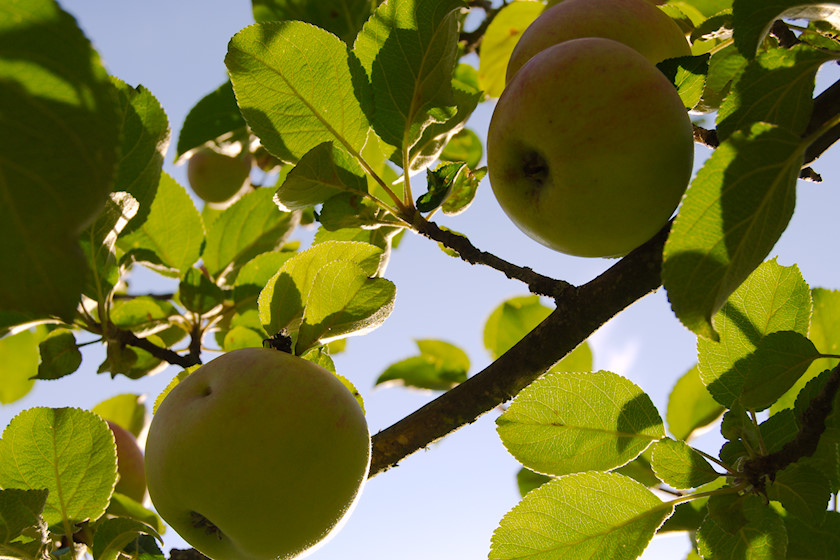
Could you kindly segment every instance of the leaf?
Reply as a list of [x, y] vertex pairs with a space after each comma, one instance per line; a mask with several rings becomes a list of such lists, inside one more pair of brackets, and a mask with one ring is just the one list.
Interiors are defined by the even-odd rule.
[[197, 268], [190, 268], [179, 283], [177, 298], [186, 309], [195, 313], [202, 314], [206, 313], [222, 303], [224, 296], [222, 289], [203, 271]]
[[671, 391], [668, 400], [666, 419], [670, 433], [678, 440], [688, 440], [694, 435], [696, 431], [710, 424], [720, 417], [724, 410], [723, 406], [716, 401], [707, 390], [700, 376], [699, 367], [695, 366], [681, 376]]
[[140, 228], [127, 235], [119, 237], [117, 245], [135, 260], [146, 264], [164, 274], [171, 275], [181, 275], [198, 260], [204, 240], [204, 230], [201, 218], [186, 190], [164, 171], [147, 219]]
[[356, 156], [363, 148], [369, 127], [362, 104], [368, 104], [370, 94], [357, 62], [351, 55], [346, 45], [328, 31], [300, 21], [276, 21], [252, 25], [239, 32], [231, 39], [225, 60], [242, 115], [267, 150], [283, 161], [295, 162], [318, 144], [331, 141]]
[[718, 137], [721, 142], [726, 140], [735, 130], [744, 129], [756, 122], [764, 122], [777, 125], [797, 134], [804, 133], [811, 117], [816, 73], [823, 64], [834, 57], [829, 54], [801, 44], [788, 49], [775, 49], [762, 53], [747, 64], [721, 106], [716, 120]]
[[810, 340], [800, 333], [792, 331], [780, 331], [769, 334], [762, 339], [752, 354], [747, 358], [746, 377], [740, 400], [745, 407], [752, 410], [762, 410], [769, 407], [789, 389], [804, 373], [815, 359], [821, 356]]
[[274, 335], [302, 318], [318, 273], [325, 265], [337, 261], [348, 261], [358, 264], [366, 276], [372, 277], [378, 269], [382, 252], [380, 248], [365, 243], [333, 241], [318, 244], [286, 261], [265, 286], [260, 295], [258, 301], [260, 318], [268, 333]]
[[631, 560], [639, 556], [664, 520], [671, 514], [673, 506], [662, 502], [640, 483], [616, 473], [588, 472], [567, 475], [551, 481], [528, 493], [519, 504], [506, 514], [493, 534], [491, 543], [490, 560], [507, 560], [531, 558], [557, 559], [562, 558], [608, 558], [612, 560]]
[[176, 151], [176, 160], [188, 152], [231, 132], [246, 128], [246, 124], [237, 105], [232, 85], [229, 80], [212, 92], [206, 95], [193, 106], [187, 114], [180, 131]]
[[785, 18], [792, 19], [800, 19], [823, 20], [831, 22], [835, 27], [840, 27], [840, 7], [812, 0], [733, 0], [733, 24], [735, 31], [734, 37], [736, 46], [744, 57], [753, 58], [758, 47], [769, 31], [774, 21]]
[[729, 92], [733, 79], [739, 75], [748, 62], [737, 50], [734, 45], [730, 44], [713, 54], [709, 61], [709, 69], [701, 99], [696, 109], [706, 111], [713, 111], [718, 110]]
[[444, 202], [441, 208], [444, 214], [450, 216], [458, 215], [467, 209], [473, 201], [480, 183], [487, 173], [487, 167], [474, 170], [467, 167], [456, 177], [455, 182], [449, 195]]
[[833, 511], [828, 511], [822, 525], [817, 526], [807, 523], [796, 517], [789, 515], [785, 517], [784, 521], [789, 540], [787, 559], [792, 560], [831, 560], [840, 548], [840, 513]]
[[626, 464], [637, 456], [652, 443], [665, 435], [661, 419], [649, 397], [630, 381], [610, 372], [601, 371], [592, 373], [551, 373], [533, 383], [520, 392], [507, 409], [497, 420], [497, 430], [506, 448], [520, 463], [534, 471], [545, 474], [558, 475], [589, 470], [608, 470]]
[[698, 337], [698, 357], [701, 378], [714, 398], [720, 403], [728, 407], [741, 396], [755, 359], [752, 355], [768, 334], [782, 331], [807, 332], [810, 315], [810, 290], [796, 267], [782, 267], [773, 260], [765, 263], [756, 269], [744, 283], [733, 293], [726, 304], [713, 319], [714, 328], [720, 335], [718, 342]]
[[290, 211], [304, 208], [324, 202], [334, 195], [345, 192], [360, 194], [367, 192], [367, 181], [364, 173], [357, 161], [343, 150], [335, 147], [331, 142], [324, 142], [309, 150], [288, 174], [274, 195], [274, 201], [282, 211]]
[[139, 209], [128, 225], [126, 232], [132, 231], [141, 226], [148, 216], [159, 185], [162, 165], [170, 140], [170, 132], [168, 118], [159, 102], [150, 91], [143, 86], [132, 87], [117, 78], [112, 78], [117, 90], [122, 108], [121, 147], [121, 154], [114, 183], [114, 191], [128, 192], [139, 205]]
[[114, 325], [123, 329], [130, 330], [140, 337], [160, 332], [167, 328], [170, 324], [170, 318], [180, 315], [178, 310], [170, 301], [148, 296], [137, 296], [126, 298], [121, 298], [114, 301], [110, 310], [110, 320]]
[[[457, 109], [452, 83], [457, 60], [457, 44], [460, 10], [465, 4], [460, 0], [407, 0], [398, 2], [384, 1], [365, 24], [355, 41], [353, 51], [364, 69], [373, 88], [373, 113], [370, 118], [374, 129], [381, 139], [397, 149], [398, 154], [407, 153], [420, 141], [426, 128], [435, 124], [445, 123], [456, 115]], [[396, 159], [403, 168], [418, 169], [409, 162], [403, 162], [401, 155]]]
[[[762, 442], [768, 454], [779, 450], [796, 436], [798, 429], [796, 420], [791, 410], [784, 410], [775, 414], [760, 424], [757, 434], [751, 423], [739, 433], [738, 437], [748, 442], [752, 449], [761, 449]], [[749, 455], [742, 441], [726, 442], [721, 448], [719, 457], [725, 463], [732, 466], [736, 465], [739, 458]], [[726, 416], [724, 416], [724, 424], [726, 421]]]
[[717, 336], [711, 324], [711, 317], [723, 304], [729, 296], [766, 257], [786, 227], [794, 210], [796, 181], [802, 161], [803, 144], [797, 135], [778, 127], [759, 123], [753, 125], [748, 132], [738, 131], [718, 147], [698, 173], [687, 193], [665, 246], [662, 276], [673, 310], [684, 325], [702, 337], [713, 338]]
[[382, 278], [368, 278], [367, 273], [359, 264], [348, 260], [341, 260], [328, 263], [319, 268], [314, 278], [305, 303], [302, 322], [295, 347], [295, 351], [298, 355], [317, 345], [348, 336], [365, 334], [380, 326], [393, 310], [396, 288], [392, 282]]
[[152, 527], [140, 521], [123, 517], [114, 517], [104, 521], [98, 526], [94, 535], [92, 550], [94, 560], [115, 560], [121, 556], [123, 548], [143, 534], [155, 536], [162, 544], [163, 540]]
[[469, 358], [463, 350], [456, 346], [440, 340], [417, 340], [416, 342], [420, 351], [419, 355], [402, 360], [389, 366], [377, 379], [375, 385], [388, 384], [396, 384], [414, 388], [438, 391], [446, 391], [466, 380], [470, 365]]
[[0, 555], [4, 558], [45, 558], [45, 551], [50, 543], [48, 528], [41, 516], [48, 494], [47, 489], [31, 490], [11, 489], [0, 489]]
[[39, 359], [38, 345], [47, 333], [43, 326], [34, 331], [26, 330], [0, 338], [0, 382], [0, 403], [5, 405], [17, 401], [28, 393], [34, 385], [34, 380], [38, 373]]
[[105, 400], [94, 406], [91, 411], [100, 416], [104, 419], [113, 422], [131, 433], [137, 438], [145, 427], [147, 414], [145, 403], [145, 395], [141, 395], [128, 393], [123, 393]]
[[787, 512], [814, 526], [819, 526], [825, 518], [826, 510], [832, 493], [828, 479], [818, 470], [810, 466], [793, 463], [777, 474], [774, 480], [767, 490], [768, 499], [781, 502]]
[[117, 479], [117, 461], [113, 435], [105, 422], [93, 413], [79, 409], [38, 407], [25, 410], [14, 417], [4, 430], [0, 442], [0, 487], [7, 488], [36, 489], [46, 488], [49, 493], [43, 516], [49, 526], [62, 525], [66, 530], [84, 519], [96, 520], [104, 513]]
[[482, 40], [479, 67], [479, 85], [488, 97], [499, 97], [504, 89], [506, 72], [511, 54], [522, 33], [542, 12], [545, 8], [545, 3], [528, 0], [516, 0], [503, 7], [489, 25]]
[[156, 513], [148, 509], [138, 502], [129, 497], [119, 493], [115, 492], [112, 497], [105, 515], [110, 516], [121, 517], [134, 519], [142, 522], [154, 528], [159, 534], [164, 532], [166, 528], [163, 522]]
[[786, 558], [787, 544], [787, 536], [782, 518], [774, 509], [765, 505], [758, 496], [750, 495], [740, 498], [744, 524], [732, 533], [725, 530], [711, 517], [707, 517], [696, 533], [699, 553], [705, 558], [723, 557], [733, 560], [747, 559], [752, 560], [782, 560]]
[[434, 169], [427, 169], [427, 184], [428, 192], [418, 198], [416, 203], [417, 209], [421, 212], [430, 212], [440, 207], [448, 197], [452, 191], [457, 180], [467, 168], [465, 163], [461, 162], [453, 163], [442, 163]]
[[348, 44], [352, 42], [358, 32], [371, 13], [371, 7], [377, 4], [368, 0], [336, 0], [329, 2], [314, 2], [310, 0], [252, 0], [254, 18], [258, 22], [263, 22], [277, 20], [298, 20], [313, 24], [324, 29], [336, 35]]
[[656, 65], [675, 85], [679, 95], [687, 109], [692, 109], [700, 102], [709, 68], [710, 55], [706, 54], [695, 56], [689, 56], [666, 59]]
[[466, 163], [469, 168], [474, 169], [478, 166], [483, 156], [483, 145], [481, 140], [477, 134], [472, 130], [467, 128], [463, 128], [450, 138], [438, 157], [443, 161], [454, 162], [460, 161]]
[[651, 465], [657, 477], [665, 483], [674, 488], [679, 489], [695, 488], [713, 481], [720, 476], [703, 456], [684, 442], [665, 438], [651, 444]]
[[277, 250], [285, 243], [300, 220], [300, 213], [281, 212], [272, 201], [272, 189], [262, 188], [246, 194], [223, 212], [210, 226], [207, 236], [207, 241], [202, 260], [210, 275], [215, 278], [230, 268], [237, 269], [261, 253]]
[[112, 189], [119, 142], [119, 111], [113, 86], [95, 51], [72, 17], [51, 0], [16, 0], [0, 6], [0, 106], [15, 109], [0, 114], [0, 166], [4, 178], [0, 186], [0, 238], [0, 263], [16, 273], [0, 275], [0, 310], [44, 317], [52, 315], [70, 321], [74, 315], [86, 274], [86, 268], [77, 244], [77, 236], [100, 211]]
[[523, 466], [517, 473], [516, 478], [520, 496], [524, 497], [528, 492], [541, 486], [554, 478], [529, 470]]
[[38, 369], [37, 379], [52, 380], [68, 375], [76, 371], [82, 363], [82, 356], [72, 331], [61, 328], [51, 332], [39, 343], [40, 362]]

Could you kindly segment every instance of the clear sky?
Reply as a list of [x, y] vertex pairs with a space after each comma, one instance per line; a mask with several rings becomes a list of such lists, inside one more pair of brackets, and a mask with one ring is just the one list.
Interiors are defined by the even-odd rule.
[[[495, 432], [496, 412], [488, 415], [402, 462], [400, 466], [370, 480], [356, 511], [341, 533], [311, 557], [318, 560], [413, 560], [428, 559], [479, 560], [487, 557], [491, 535], [503, 515], [520, 500], [514, 478], [518, 465], [505, 450]], [[502, 300], [527, 293], [525, 287], [490, 269], [472, 266], [444, 255], [433, 242], [408, 234], [393, 256], [386, 277], [397, 284], [396, 310], [381, 328], [367, 336], [349, 339], [348, 352], [334, 357], [339, 372], [355, 383], [365, 398], [371, 432], [377, 433], [435, 396], [392, 387], [373, 390], [373, 382], [388, 365], [415, 353], [414, 339], [437, 338], [459, 345], [469, 354], [474, 374], [490, 360], [482, 345], [482, 327], [487, 316]], [[132, 85], [143, 84], [158, 98], [168, 115], [173, 133], [164, 169], [185, 185], [185, 168], [173, 166], [174, 146], [183, 118], [195, 102], [227, 79], [223, 62], [229, 37], [252, 22], [249, 0], [149, 0], [141, 2], [94, 0], [61, 0], [62, 6], [75, 16], [113, 74]], [[676, 379], [696, 362], [695, 339], [674, 317], [661, 290], [630, 307], [591, 337], [597, 369], [607, 369], [630, 378], [648, 392], [664, 417], [669, 392]], [[838, 150], [835, 146], [815, 167], [826, 180], [821, 184], [799, 182], [796, 216], [772, 254], [784, 265], [798, 264], [810, 285], [840, 290], [836, 220], [840, 202]], [[485, 180], [472, 207], [463, 215], [439, 222], [468, 235], [475, 245], [513, 262], [579, 285], [613, 264], [609, 260], [566, 257], [539, 246], [514, 228], [500, 211]], [[151, 401], [177, 371], [173, 368], [138, 382], [94, 373], [104, 351], [90, 347], [80, 372], [57, 382], [39, 382], [33, 392], [19, 402], [0, 408], [0, 425], [5, 426], [18, 411], [34, 406], [75, 406], [88, 408], [117, 393], [146, 393]], [[682, 559], [689, 548], [688, 537], [682, 535], [655, 539], [642, 559]], [[485, 136], [492, 103], [479, 107], [468, 126]], [[140, 274], [134, 285], [164, 292], [172, 287], [151, 274]], [[694, 444], [715, 455], [721, 442], [713, 433], [698, 439]], [[166, 548], [184, 545], [172, 531], [166, 532]], [[697, 152], [698, 164], [706, 154], [701, 147]], [[307, 242], [312, 232], [304, 232], [300, 238]]]

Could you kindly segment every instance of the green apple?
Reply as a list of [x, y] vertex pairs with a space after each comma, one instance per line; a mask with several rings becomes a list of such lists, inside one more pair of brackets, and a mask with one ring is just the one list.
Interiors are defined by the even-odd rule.
[[107, 421], [115, 440], [118, 462], [119, 479], [115, 488], [116, 491], [129, 497], [138, 502], [143, 503], [146, 496], [146, 483], [143, 452], [133, 434], [112, 421]]
[[216, 203], [225, 202], [231, 198], [242, 188], [249, 176], [251, 167], [250, 157], [236, 157], [223, 154], [204, 146], [191, 155], [187, 164], [187, 172], [188, 180], [193, 191], [205, 202]]
[[510, 82], [515, 73], [533, 56], [551, 46], [568, 40], [587, 37], [601, 37], [615, 40], [625, 44], [638, 51], [655, 64], [665, 59], [691, 55], [690, 46], [684, 34], [676, 23], [653, 3], [646, 0], [564, 0], [542, 12], [523, 32], [511, 55], [506, 72], [506, 83]]
[[688, 114], [673, 85], [649, 60], [620, 42], [601, 38], [582, 38], [559, 43], [535, 55], [521, 69], [500, 97], [491, 118], [487, 139], [487, 157], [490, 185], [502, 209], [523, 232], [546, 246], [571, 255], [594, 257], [621, 256], [643, 243], [665, 225], [679, 203], [693, 172], [693, 130]]
[[370, 438], [364, 414], [354, 396], [336, 376], [316, 364], [278, 350], [248, 347], [226, 353], [196, 370], [173, 388], [161, 402], [151, 422], [146, 445], [146, 470], [150, 498], [159, 515], [191, 545], [214, 560], [260, 560], [293, 558], [313, 549], [337, 531], [354, 506], [369, 472]]

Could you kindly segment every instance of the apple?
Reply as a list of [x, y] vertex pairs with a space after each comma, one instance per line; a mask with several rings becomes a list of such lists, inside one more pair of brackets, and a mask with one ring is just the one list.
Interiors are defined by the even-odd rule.
[[172, 389], [160, 403], [149, 428], [146, 446], [146, 469], [150, 498], [159, 515], [191, 545], [214, 560], [261, 560], [294, 558], [317, 547], [338, 530], [355, 505], [368, 474], [370, 458], [370, 439], [365, 416], [353, 395], [336, 376], [316, 364], [278, 350], [262, 348], [244, 348], [228, 352], [197, 369]]
[[580, 38], [554, 45], [532, 57], [501, 94], [490, 121], [487, 139], [487, 157], [490, 185], [502, 209], [523, 232], [546, 246], [571, 255], [594, 257], [621, 256], [645, 242], [664, 226], [680, 202], [693, 170], [693, 131], [689, 116], [673, 85], [649, 60], [620, 42], [601, 38]]
[[197, 196], [206, 202], [215, 203], [225, 202], [234, 196], [243, 186], [249, 177], [251, 166], [250, 157], [236, 157], [223, 154], [208, 147], [202, 147], [190, 156], [187, 165], [187, 175], [190, 186]]
[[552, 45], [573, 39], [588, 37], [599, 37], [616, 40], [638, 51], [654, 64], [666, 59], [691, 55], [690, 46], [682, 30], [668, 15], [648, 0], [564, 0], [542, 12], [523, 32], [511, 55], [506, 72], [506, 83], [510, 82], [515, 73], [533, 56]]
[[114, 436], [117, 454], [119, 479], [114, 490], [125, 495], [140, 503], [144, 502], [146, 495], [146, 483], [143, 452], [133, 434], [112, 421], [108, 420], [107, 422]]

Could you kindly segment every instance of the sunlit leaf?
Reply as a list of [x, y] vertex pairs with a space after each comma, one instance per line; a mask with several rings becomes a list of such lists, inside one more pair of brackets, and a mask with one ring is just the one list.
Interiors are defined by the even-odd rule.
[[470, 365], [468, 356], [462, 349], [448, 342], [437, 340], [416, 340], [420, 354], [392, 364], [377, 378], [376, 385], [385, 384], [398, 384], [415, 388], [433, 390], [447, 390], [466, 380]]
[[651, 465], [658, 478], [670, 486], [679, 489], [695, 488], [715, 480], [719, 475], [704, 457], [684, 442], [673, 440], [669, 438], [664, 438], [651, 446]]
[[307, 22], [330, 31], [347, 43], [351, 43], [376, 4], [370, 0], [333, 0], [329, 2], [320, 2], [308, 0], [252, 0], [253, 14], [256, 21], [261, 22], [281, 20], [297, 20]]
[[180, 131], [177, 144], [176, 159], [181, 157], [185, 153], [222, 136], [245, 127], [245, 122], [238, 108], [231, 82], [227, 81], [212, 92], [206, 95], [193, 106], [186, 116]]
[[670, 433], [677, 439], [688, 440], [698, 430], [710, 424], [720, 417], [725, 409], [709, 393], [701, 379], [698, 366], [695, 366], [678, 379], [669, 396], [666, 419]]

